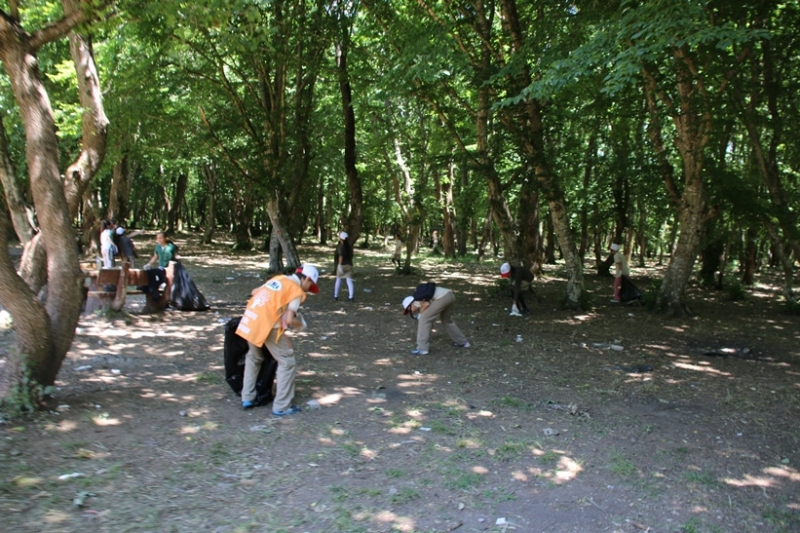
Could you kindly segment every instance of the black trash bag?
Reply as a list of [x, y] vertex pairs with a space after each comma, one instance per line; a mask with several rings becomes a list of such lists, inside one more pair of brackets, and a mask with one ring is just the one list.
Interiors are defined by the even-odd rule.
[[622, 302], [627, 302], [632, 301], [638, 299], [642, 297], [642, 293], [630, 280], [627, 276], [622, 276], [622, 283], [621, 287], [620, 298]]
[[[245, 358], [248, 351], [248, 342], [235, 333], [241, 319], [237, 317], [229, 320], [225, 327], [224, 342], [224, 364], [226, 381], [234, 392], [240, 397], [243, 385]], [[262, 345], [262, 350], [265, 358], [261, 366], [256, 382], [256, 397], [253, 403], [257, 406], [266, 405], [274, 399], [272, 390], [277, 368], [277, 362], [266, 347]]]
[[170, 305], [177, 309], [185, 311], [204, 311], [211, 307], [191, 279], [186, 270], [179, 261], [175, 263], [170, 298]]

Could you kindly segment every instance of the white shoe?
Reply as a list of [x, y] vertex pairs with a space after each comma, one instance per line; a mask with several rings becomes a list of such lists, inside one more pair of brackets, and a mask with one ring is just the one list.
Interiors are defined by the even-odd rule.
[[516, 316], [520, 317], [523, 316], [522, 314], [515, 310], [513, 310], [510, 312], [510, 316]]

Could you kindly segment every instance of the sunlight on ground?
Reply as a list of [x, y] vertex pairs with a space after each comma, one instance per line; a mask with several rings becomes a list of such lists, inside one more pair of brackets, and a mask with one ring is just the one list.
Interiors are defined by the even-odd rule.
[[121, 421], [117, 418], [113, 418], [109, 417], [107, 413], [102, 413], [92, 417], [92, 422], [97, 426], [114, 426], [121, 425]]
[[397, 531], [409, 533], [413, 532], [415, 529], [415, 524], [414, 520], [408, 517], [402, 517], [390, 511], [382, 511], [374, 515], [374, 519], [385, 524], [391, 524], [392, 531]]
[[77, 422], [70, 420], [64, 420], [60, 421], [56, 424], [49, 422], [45, 425], [45, 431], [58, 432], [66, 433], [75, 430], [78, 426]]
[[680, 362], [676, 362], [671, 363], [674, 367], [683, 369], [690, 370], [716, 375], [728, 377], [733, 377], [731, 373], [721, 371], [709, 366], [702, 366], [710, 363], [693, 364]]
[[763, 489], [770, 488], [778, 488], [785, 482], [800, 483], [800, 472], [794, 468], [786, 466], [765, 467], [762, 471], [766, 476], [760, 476], [747, 474], [742, 478], [738, 479], [725, 477], [723, 481], [729, 485], [742, 488], [747, 487], [759, 487]]

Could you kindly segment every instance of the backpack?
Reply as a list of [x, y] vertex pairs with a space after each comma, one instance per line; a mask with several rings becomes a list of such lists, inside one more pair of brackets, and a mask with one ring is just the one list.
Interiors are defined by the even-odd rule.
[[[240, 395], [243, 387], [245, 357], [248, 351], [248, 344], [246, 340], [236, 334], [241, 317], [229, 319], [225, 326], [224, 343], [224, 357], [225, 377], [226, 381], [236, 395]], [[273, 400], [272, 388], [277, 368], [277, 362], [266, 347], [262, 347], [264, 358], [256, 382], [256, 397], [253, 403], [257, 406], [265, 405]]]
[[435, 292], [436, 284], [433, 282], [427, 282], [429, 283], [424, 283], [417, 286], [412, 296], [415, 301], [429, 301], [432, 299]]

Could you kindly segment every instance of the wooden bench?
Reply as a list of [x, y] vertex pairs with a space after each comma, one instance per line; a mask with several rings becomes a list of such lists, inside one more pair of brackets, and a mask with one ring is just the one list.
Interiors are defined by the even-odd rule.
[[[127, 295], [143, 294], [147, 295], [144, 313], [152, 313], [162, 311], [166, 308], [169, 302], [174, 272], [174, 262], [170, 262], [166, 269], [166, 285], [163, 292], [154, 294], [143, 292], [137, 288], [149, 284], [147, 269], [131, 269], [127, 262], [120, 267], [105, 269], [84, 270], [85, 274], [86, 300], [83, 314], [90, 314], [99, 309], [108, 309], [114, 311], [120, 311], [124, 307]], [[114, 286], [114, 291], [103, 289], [108, 286]]]

